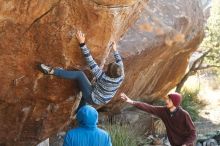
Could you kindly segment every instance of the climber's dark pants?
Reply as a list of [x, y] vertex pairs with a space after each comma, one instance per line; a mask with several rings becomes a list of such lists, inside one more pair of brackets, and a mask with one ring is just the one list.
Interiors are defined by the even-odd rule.
[[77, 110], [77, 112], [79, 108], [83, 106], [87, 104], [87, 103], [92, 104], [94, 104], [92, 99], [91, 96], [92, 90], [92, 86], [90, 82], [86, 76], [83, 71], [69, 71], [61, 69], [54, 69], [54, 75], [60, 77], [67, 79], [77, 80], [79, 84], [80, 89], [82, 92], [82, 97], [79, 105]]

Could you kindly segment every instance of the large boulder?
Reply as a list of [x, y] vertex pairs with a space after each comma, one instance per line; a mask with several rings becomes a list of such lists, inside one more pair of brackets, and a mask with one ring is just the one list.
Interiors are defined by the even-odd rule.
[[[0, 144], [13, 145], [35, 145], [40, 141], [64, 129], [70, 122], [74, 116], [74, 112], [78, 103], [75, 97], [79, 91], [76, 81], [65, 80], [51, 76], [47, 76], [38, 71], [36, 67], [39, 62], [62, 67], [66, 69], [73, 69], [77, 68], [85, 71], [92, 81], [92, 77], [79, 48], [76, 40], [74, 36], [76, 29], [80, 29], [86, 33], [88, 46], [90, 47], [96, 61], [103, 66], [112, 60], [110, 53], [109, 42], [113, 40], [117, 41], [124, 35], [123, 39], [119, 42], [119, 50], [124, 58], [126, 77], [124, 82], [118, 93], [122, 91], [133, 97], [137, 97], [153, 99], [165, 94], [177, 84], [184, 74], [188, 63], [188, 59], [192, 52], [197, 48], [203, 37], [203, 16], [202, 9], [198, 1], [185, 0], [186, 1], [176, 0], [172, 1], [166, 0], [152, 0], [148, 5], [146, 0], [115, 0], [111, 1], [105, 0], [54, 0], [46, 1], [24, 0], [9, 0], [11, 1], [0, 0], [0, 79]], [[117, 111], [121, 106], [117, 94], [115, 98], [107, 107], [112, 111]], [[139, 16], [141, 16], [139, 20], [134, 24]], [[129, 31], [125, 34], [129, 27]]]
[[[126, 77], [124, 82], [118, 93], [123, 92], [127, 93], [132, 98], [141, 98], [145, 100], [151, 101], [164, 95], [177, 85], [184, 75], [187, 68], [189, 59], [191, 55], [198, 47], [204, 36], [203, 28], [205, 23], [203, 13], [203, 7], [200, 1], [196, 1], [186, 0], [187, 1], [176, 0], [172, 1], [168, 0], [152, 0], [147, 3], [147, 5], [144, 5], [145, 8], [137, 22], [133, 25], [123, 37], [119, 44], [120, 46], [120, 50], [123, 54], [126, 71]], [[122, 103], [118, 101], [117, 94], [116, 97], [107, 107], [111, 109], [110, 113], [116, 112], [122, 107]], [[109, 62], [113, 59], [109, 58]]]
[[75, 97], [79, 90], [76, 81], [69, 81], [50, 76], [46, 76], [37, 70], [37, 65], [39, 61], [54, 66], [59, 66], [68, 69], [76, 68], [84, 70], [89, 70], [85, 68], [86, 64], [74, 35], [76, 29], [80, 29], [86, 33], [88, 45], [91, 47], [91, 51], [98, 63], [104, 64], [105, 60], [108, 56], [109, 49], [108, 45], [111, 40], [117, 40], [123, 35], [130, 25], [134, 23], [139, 16], [143, 7], [142, 3], [146, 4], [146, 0], [137, 1], [135, 0], [106, 1], [98, 0], [56, 0], [45, 1], [25, 0], [12, 0], [10, 1], [0, 0], [0, 66], [0, 124], [0, 144], [12, 145], [16, 143], [16, 145], [34, 145], [43, 139], [62, 130], [70, 123], [71, 117], [73, 117], [77, 104]]

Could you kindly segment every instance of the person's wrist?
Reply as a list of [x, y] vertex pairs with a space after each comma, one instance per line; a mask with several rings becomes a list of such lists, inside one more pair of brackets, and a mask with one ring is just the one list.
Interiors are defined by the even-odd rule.
[[131, 104], [134, 104], [134, 101], [132, 100], [128, 102]]
[[82, 47], [85, 45], [85, 42], [83, 42], [79, 44], [81, 48]]
[[113, 50], [114, 53], [117, 53], [119, 51], [117, 50]]
[[78, 41], [81, 43], [85, 43], [85, 41], [81, 40], [82, 41]]

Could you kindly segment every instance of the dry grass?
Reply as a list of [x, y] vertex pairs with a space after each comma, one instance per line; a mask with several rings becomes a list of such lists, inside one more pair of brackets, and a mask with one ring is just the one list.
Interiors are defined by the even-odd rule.
[[158, 134], [162, 135], [165, 134], [166, 134], [166, 128], [162, 120], [159, 119], [155, 121], [154, 124], [155, 133]]

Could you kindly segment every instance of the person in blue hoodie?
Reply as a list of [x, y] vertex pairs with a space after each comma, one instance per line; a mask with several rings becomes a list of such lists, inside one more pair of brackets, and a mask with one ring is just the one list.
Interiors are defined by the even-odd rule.
[[76, 117], [78, 123], [78, 127], [71, 130], [67, 132], [66, 136], [65, 134], [64, 142], [63, 146], [112, 146], [111, 139], [108, 133], [105, 131], [97, 127], [98, 119], [98, 113], [95, 108], [92, 107], [88, 105], [84, 105], [86, 106], [82, 106], [78, 111]]

